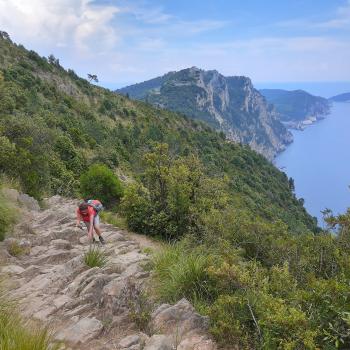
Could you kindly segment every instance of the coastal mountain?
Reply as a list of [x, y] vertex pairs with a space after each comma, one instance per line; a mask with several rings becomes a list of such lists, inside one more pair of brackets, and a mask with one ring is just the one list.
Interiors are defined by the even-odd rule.
[[[203, 122], [129, 98], [91, 84], [70, 70], [65, 70], [54, 56], [46, 58], [11, 42], [9, 37], [0, 32], [0, 168], [2, 189], [8, 184], [20, 190], [0, 191], [0, 279], [7, 283], [0, 283], [0, 344], [11, 344], [11, 349], [54, 349], [50, 334], [61, 342], [56, 347], [75, 350], [156, 349], [216, 349], [213, 338], [222, 349], [333, 349], [338, 342], [343, 350], [350, 342], [347, 313], [350, 303], [348, 276], [350, 276], [348, 234], [349, 214], [329, 218], [329, 223], [340, 228], [338, 232], [321, 232], [303, 206], [304, 200], [295, 196], [293, 180], [263, 157], [246, 146], [231, 142]], [[112, 199], [101, 216], [101, 228], [106, 241], [103, 247], [89, 243], [85, 233], [75, 228], [74, 211], [84, 191], [88, 197]], [[41, 207], [24, 193], [41, 200]], [[157, 238], [152, 241], [139, 233]]]
[[144, 157], [152, 148], [155, 143], [167, 144], [173, 157], [181, 158], [190, 155], [196, 155], [203, 164], [204, 173], [214, 177], [228, 177], [230, 186], [227, 195], [232, 197], [236, 206], [244, 208], [255, 216], [271, 218], [271, 214], [299, 232], [301, 227], [315, 229], [315, 223], [291, 190], [288, 178], [265, 159], [248, 148], [226, 141], [224, 135], [216, 132], [206, 124], [166, 110], [159, 110], [144, 102], [132, 100], [103, 88], [93, 85], [81, 78], [71, 69], [65, 70], [55, 57], [45, 58], [14, 43], [0, 32], [0, 144], [3, 151], [0, 157], [0, 172], [12, 179], [17, 179], [23, 191], [39, 199], [51, 194], [70, 196], [78, 195], [80, 188], [80, 176], [94, 164], [103, 164], [123, 177], [139, 179], [144, 165]]
[[334, 96], [330, 98], [329, 97], [329, 101], [334, 102], [350, 102], [350, 92], [348, 93], [344, 93]]
[[260, 89], [260, 93], [266, 98], [267, 102], [273, 104], [281, 117], [281, 121], [285, 123], [289, 127], [302, 128], [320, 119], [322, 119], [329, 113], [330, 105], [329, 101], [322, 97], [312, 95], [303, 90], [298, 90], [290, 91], [279, 89]]
[[285, 149], [286, 145], [292, 142], [292, 136], [280, 121], [278, 114], [272, 106], [267, 104], [262, 95], [254, 88], [250, 79], [242, 76], [225, 77], [215, 70], [207, 71], [194, 67], [169, 73], [162, 76], [117, 90], [117, 92], [149, 103], [157, 107], [182, 113], [189, 117], [202, 120], [216, 129], [224, 132], [229, 140], [249, 145], [254, 150], [271, 159], [279, 152]]

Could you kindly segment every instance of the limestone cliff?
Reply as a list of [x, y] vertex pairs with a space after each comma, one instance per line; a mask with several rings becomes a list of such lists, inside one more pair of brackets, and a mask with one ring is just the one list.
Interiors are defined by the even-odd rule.
[[132, 98], [141, 99], [159, 107], [183, 113], [187, 116], [203, 120], [215, 128], [224, 132], [228, 138], [236, 142], [247, 144], [253, 149], [271, 159], [279, 152], [285, 149], [286, 145], [292, 142], [292, 136], [280, 122], [279, 117], [273, 106], [267, 104], [262, 95], [254, 88], [250, 79], [246, 77], [239, 76], [225, 77], [215, 70], [206, 71], [194, 67], [176, 72], [171, 72], [163, 76], [138, 84], [126, 87], [116, 92], [127, 94]]

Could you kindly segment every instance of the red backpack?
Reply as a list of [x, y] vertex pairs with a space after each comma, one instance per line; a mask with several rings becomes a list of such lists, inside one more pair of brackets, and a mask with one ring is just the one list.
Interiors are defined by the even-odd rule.
[[102, 204], [99, 200], [88, 200], [87, 203], [89, 206], [93, 207], [97, 214], [104, 209], [103, 205]]

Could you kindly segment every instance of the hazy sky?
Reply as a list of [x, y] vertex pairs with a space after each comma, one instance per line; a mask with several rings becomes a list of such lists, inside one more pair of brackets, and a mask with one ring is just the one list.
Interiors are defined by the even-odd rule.
[[255, 82], [336, 81], [350, 81], [350, 0], [176, 0], [132, 0], [128, 1], [108, 0], [0, 0], [0, 29], [8, 32], [13, 40], [46, 56], [52, 52], [66, 68], [72, 68], [83, 77], [90, 73], [97, 74], [103, 86], [117, 87], [149, 79], [172, 70], [195, 66], [205, 69], [216, 69], [226, 75], [247, 75]]

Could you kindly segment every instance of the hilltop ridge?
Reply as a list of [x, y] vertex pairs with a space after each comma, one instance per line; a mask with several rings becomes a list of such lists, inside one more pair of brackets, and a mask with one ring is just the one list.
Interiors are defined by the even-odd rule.
[[273, 107], [268, 105], [260, 93], [254, 87], [250, 79], [243, 76], [237, 76], [225, 77], [216, 70], [205, 71], [196, 67], [193, 67], [169, 73], [162, 76], [117, 90], [118, 93], [126, 94], [132, 98], [142, 100], [161, 108], [179, 112], [193, 118], [205, 121], [216, 129], [224, 132], [228, 139], [248, 145], [271, 160], [279, 152], [283, 150], [292, 140], [292, 136], [280, 122], [278, 114]]

